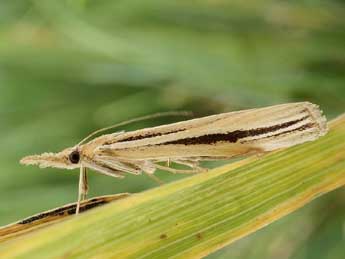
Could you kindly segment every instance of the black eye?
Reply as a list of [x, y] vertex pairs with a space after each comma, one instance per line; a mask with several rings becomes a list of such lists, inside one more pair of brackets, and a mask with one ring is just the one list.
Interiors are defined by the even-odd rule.
[[79, 151], [76, 150], [72, 152], [69, 154], [69, 159], [71, 163], [75, 164], [79, 163], [80, 159], [80, 155]]

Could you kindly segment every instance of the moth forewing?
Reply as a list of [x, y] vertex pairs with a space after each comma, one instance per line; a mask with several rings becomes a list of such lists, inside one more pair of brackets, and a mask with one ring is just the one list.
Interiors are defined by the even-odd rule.
[[325, 119], [316, 105], [307, 102], [286, 104], [263, 108], [227, 113], [156, 127], [126, 133], [117, 136], [112, 140], [97, 148], [96, 153], [100, 156], [111, 156], [119, 158], [136, 160], [147, 159], [173, 159], [198, 157], [203, 158], [231, 157], [246, 154], [271, 151], [316, 139], [327, 132], [327, 125]]
[[[126, 146], [127, 147], [141, 144], [152, 143], [153, 140], [157, 141], [161, 140], [177, 139], [182, 137], [189, 133], [192, 135], [196, 133], [200, 135], [206, 133], [218, 132], [219, 133], [253, 128], [268, 127], [276, 124], [280, 124], [293, 119], [293, 116], [300, 117], [301, 115], [301, 110], [306, 112], [308, 109], [313, 113], [318, 110], [317, 106], [309, 103], [295, 103], [291, 104], [286, 104], [262, 108], [220, 114], [204, 117], [156, 127], [143, 129], [125, 133], [114, 137], [112, 140], [107, 141], [106, 145], [115, 144], [120, 147], [124, 141]], [[138, 142], [132, 142], [134, 141], [142, 140]]]

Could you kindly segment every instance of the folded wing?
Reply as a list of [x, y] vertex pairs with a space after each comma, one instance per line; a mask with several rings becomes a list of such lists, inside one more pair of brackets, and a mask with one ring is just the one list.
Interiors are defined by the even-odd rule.
[[181, 159], [195, 158], [200, 160], [207, 159], [228, 158], [235, 156], [253, 153], [270, 151], [291, 146], [316, 139], [327, 133], [327, 125], [325, 117], [316, 105], [307, 102], [286, 104], [262, 108], [220, 114], [176, 123], [129, 132], [118, 135], [100, 147], [95, 151], [99, 157], [114, 157], [127, 160], [150, 160]]

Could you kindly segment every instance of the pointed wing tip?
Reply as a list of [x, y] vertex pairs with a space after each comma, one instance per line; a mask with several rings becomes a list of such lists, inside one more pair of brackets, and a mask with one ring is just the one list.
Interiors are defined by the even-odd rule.
[[313, 119], [314, 119], [319, 129], [319, 136], [323, 136], [327, 134], [329, 129], [328, 126], [327, 119], [323, 112], [320, 108], [319, 105], [314, 104], [310, 102], [305, 102], [305, 106], [308, 111]]

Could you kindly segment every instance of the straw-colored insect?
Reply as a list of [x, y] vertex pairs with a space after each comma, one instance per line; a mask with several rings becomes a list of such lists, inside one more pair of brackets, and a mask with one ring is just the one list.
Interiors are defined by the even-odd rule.
[[[122, 123], [94, 132], [75, 146], [66, 149], [58, 153], [46, 153], [25, 157], [20, 162], [24, 164], [36, 164], [42, 167], [51, 167], [69, 169], [80, 169], [79, 191], [77, 213], [81, 199], [85, 199], [88, 189], [86, 169], [91, 169], [105, 175], [122, 178], [124, 173], [139, 174], [143, 172], [152, 176], [156, 169], [160, 169], [175, 173], [198, 173], [206, 170], [198, 165], [198, 162], [208, 160], [227, 159], [236, 156], [261, 153], [288, 147], [305, 142], [314, 140], [327, 133], [327, 123], [318, 106], [307, 102], [301, 102], [220, 114], [154, 127], [127, 132], [123, 131], [100, 136], [86, 143], [84, 143], [96, 134], [117, 126], [144, 119], [145, 117]], [[187, 166], [190, 169], [180, 170], [169, 167], [170, 162]]]

